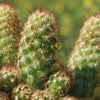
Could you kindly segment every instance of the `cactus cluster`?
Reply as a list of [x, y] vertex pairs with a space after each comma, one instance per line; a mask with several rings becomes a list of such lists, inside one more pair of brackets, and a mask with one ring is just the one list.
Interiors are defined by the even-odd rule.
[[1, 4], [0, 7], [0, 67], [3, 65], [9, 64], [10, 65], [15, 65], [17, 62], [18, 44], [19, 40], [19, 22], [18, 17], [16, 11], [13, 7], [8, 4]]
[[47, 10], [37, 10], [34, 12], [29, 16], [27, 21], [24, 26], [23, 31], [21, 34], [22, 36], [20, 44], [19, 53], [19, 65], [21, 68], [22, 75], [23, 79], [31, 85], [35, 87], [36, 88], [41, 88], [42, 85], [48, 78], [49, 71], [51, 67], [55, 61], [54, 57], [56, 49], [57, 49], [57, 44], [59, 33], [58, 35], [57, 27], [57, 23], [54, 16], [52, 12], [50, 12]]
[[42, 10], [38, 9], [34, 11], [31, 15], [28, 16], [27, 20], [24, 25], [23, 30], [21, 33], [21, 40], [20, 37], [20, 33], [18, 16], [15, 9], [11, 6], [5, 3], [0, 5], [0, 92], [0, 100], [99, 100], [100, 98], [99, 94], [100, 82], [100, 73], [99, 75], [100, 69], [99, 67], [100, 63], [100, 28], [100, 15], [98, 14], [94, 16], [91, 16], [84, 24], [80, 32], [80, 36], [76, 42], [75, 47], [70, 58], [68, 62], [67, 70], [63, 68], [65, 67], [55, 70], [55, 69], [53, 65], [55, 64], [56, 66], [55, 55], [58, 49], [59, 35], [57, 27], [57, 22], [53, 12], [46, 10]]

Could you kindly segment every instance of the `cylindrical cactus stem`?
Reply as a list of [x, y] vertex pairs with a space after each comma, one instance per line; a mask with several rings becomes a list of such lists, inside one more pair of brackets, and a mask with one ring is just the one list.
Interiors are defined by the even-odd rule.
[[16, 12], [15, 8], [14, 8], [10, 5], [6, 3], [2, 3], [1, 5], [0, 3], [0, 67], [3, 65], [7, 65], [5, 64], [11, 65], [15, 65], [15, 64], [17, 61], [18, 43], [19, 41], [19, 23], [18, 16]]
[[70, 85], [70, 79], [66, 74], [66, 72], [60, 71], [58, 72], [53, 75], [52, 75], [47, 83], [48, 89], [50, 93], [51, 93], [57, 98], [63, 97], [67, 95], [70, 88], [71, 83]]
[[80, 32], [80, 35], [77, 41], [74, 49], [68, 63], [68, 67], [71, 72], [72, 72], [73, 86], [73, 95], [77, 96], [78, 97], [87, 97], [92, 96], [95, 88], [98, 83], [99, 82], [96, 80], [100, 80], [100, 77], [98, 78], [100, 71], [100, 14], [96, 14], [98, 15], [91, 16], [86, 22], [85, 20], [83, 27]]
[[21, 80], [21, 74], [19, 68], [17, 68], [13, 66], [3, 66], [3, 67], [0, 71], [0, 87], [1, 91], [3, 91], [7, 93], [11, 92], [14, 87], [17, 86], [18, 82], [19, 84]]
[[57, 47], [57, 43], [59, 36], [57, 28], [57, 22], [55, 18], [53, 13], [48, 11], [49, 10], [41, 10], [37, 9], [36, 11], [31, 14], [28, 18], [27, 22], [25, 24], [23, 29], [22, 36], [20, 44], [19, 53], [19, 65], [21, 68], [22, 72], [22, 76], [25, 81], [32, 85], [36, 88], [41, 88], [42, 84], [48, 79], [48, 75], [47, 75], [49, 72], [51, 67], [55, 61], [55, 59], [54, 58]]

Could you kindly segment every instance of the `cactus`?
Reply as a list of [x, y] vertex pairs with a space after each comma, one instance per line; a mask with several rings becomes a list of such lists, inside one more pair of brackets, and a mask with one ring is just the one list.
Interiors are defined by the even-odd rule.
[[27, 21], [24, 26], [23, 31], [21, 34], [22, 36], [20, 44], [19, 53], [19, 59], [18, 63], [21, 68], [23, 80], [27, 82], [31, 85], [35, 87], [37, 90], [37, 88], [41, 88], [42, 84], [48, 79], [49, 71], [51, 67], [55, 61], [54, 57], [56, 49], [57, 49], [57, 45], [56, 45], [58, 40], [59, 34], [58, 36], [57, 27], [57, 23], [53, 14], [53, 13], [46, 10], [37, 10], [34, 12], [29, 16]]
[[50, 92], [51, 93], [57, 98], [65, 96], [67, 93], [68, 95], [68, 93], [70, 86], [70, 80], [68, 76], [67, 76], [65, 72], [60, 71], [51, 76], [48, 82], [47, 81], [48, 87], [48, 89]]
[[24, 83], [20, 84], [16, 87], [13, 89], [12, 94], [12, 100], [30, 100], [31, 96], [33, 92], [33, 89], [27, 84], [22, 84]]
[[21, 77], [20, 70], [18, 68], [11, 66], [6, 66], [8, 65], [4, 66], [3, 67], [0, 71], [0, 89], [3, 91], [8, 93], [11, 92], [14, 87], [21, 81]]
[[55, 100], [54, 96], [50, 93], [49, 94], [48, 90], [40, 90], [36, 91], [36, 92], [32, 94], [31, 99], [32, 100]]
[[73, 72], [72, 73], [71, 76], [72, 74], [73, 87], [72, 94], [77, 96], [78, 97], [88, 97], [93, 95], [94, 90], [96, 87], [98, 83], [98, 80], [100, 80], [99, 75], [100, 59], [99, 61], [100, 57], [100, 27], [99, 29], [100, 25], [100, 15], [98, 14], [90, 17], [89, 18], [86, 22], [85, 21], [83, 27], [80, 32], [80, 35], [77, 41], [74, 49], [71, 56], [69, 61], [68, 64], [69, 71]]
[[10, 99], [6, 93], [2, 92], [0, 92], [0, 100], [10, 100]]
[[17, 58], [18, 46], [19, 36], [18, 32], [19, 34], [19, 22], [17, 14], [15, 9], [11, 6], [9, 4], [3, 3], [4, 4], [0, 4], [0, 67], [3, 65], [7, 65], [5, 64], [11, 65], [15, 65], [16, 62], [17, 64], [16, 60], [17, 62]]

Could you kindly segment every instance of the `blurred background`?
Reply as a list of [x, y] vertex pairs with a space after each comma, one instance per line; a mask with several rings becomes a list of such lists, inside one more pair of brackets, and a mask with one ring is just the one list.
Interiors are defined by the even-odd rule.
[[[66, 65], [67, 61], [68, 61], [67, 59], [69, 58], [70, 54], [71, 53], [79, 34], [79, 32], [83, 24], [83, 23], [87, 18], [89, 16], [93, 14], [98, 13], [100, 12], [100, 0], [7, 0], [5, 1], [12, 5], [16, 8], [19, 15], [20, 23], [21, 27], [22, 27], [24, 22], [25, 22], [28, 15], [33, 12], [36, 8], [40, 8], [43, 9], [45, 8], [53, 11], [55, 14], [58, 21], [58, 25], [60, 34], [61, 35], [60, 40], [60, 50], [58, 54], [56, 55], [56, 59], [58, 59], [62, 64]], [[0, 1], [1, 2], [5, 0]]]

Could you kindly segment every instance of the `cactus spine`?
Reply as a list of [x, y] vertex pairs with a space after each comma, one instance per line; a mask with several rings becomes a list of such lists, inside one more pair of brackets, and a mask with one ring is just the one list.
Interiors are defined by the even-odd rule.
[[53, 14], [53, 13], [46, 10], [37, 10], [31, 14], [28, 18], [27, 22], [25, 24], [23, 29], [22, 36], [20, 44], [19, 53], [19, 66], [21, 66], [22, 76], [24, 80], [36, 88], [41, 88], [42, 84], [48, 79], [48, 73], [52, 65], [55, 61], [54, 57], [57, 45], [56, 44], [58, 40], [57, 23]]
[[18, 35], [19, 31], [19, 22], [17, 14], [15, 9], [11, 6], [8, 4], [4, 3], [0, 5], [0, 67], [3, 65], [10, 64], [8, 65], [13, 65], [15, 64], [17, 60], [18, 45], [19, 37], [19, 33]]
[[100, 25], [100, 16], [98, 13], [97, 15], [89, 17], [89, 18], [85, 23], [84, 21], [84, 25], [80, 32], [80, 35], [77, 41], [74, 49], [70, 58], [68, 66], [69, 70], [72, 72], [73, 84], [74, 82], [73, 87], [73, 91], [72, 91], [74, 95], [76, 95], [78, 97], [88, 97], [93, 95], [93, 92], [98, 82], [97, 80], [100, 80], [98, 77], [98, 76], [100, 69], [100, 59], [99, 61], [100, 57], [100, 27], [99, 29]]

